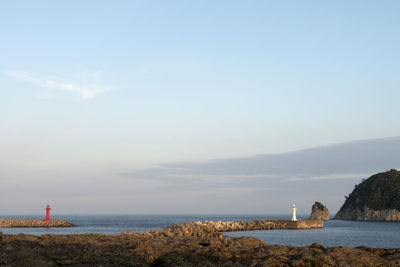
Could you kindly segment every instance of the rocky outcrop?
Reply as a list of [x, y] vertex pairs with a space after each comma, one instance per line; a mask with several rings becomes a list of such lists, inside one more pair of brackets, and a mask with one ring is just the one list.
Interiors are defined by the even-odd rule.
[[376, 210], [369, 208], [365, 205], [363, 209], [356, 209], [348, 208], [342, 209], [336, 214], [335, 219], [348, 220], [362, 220], [383, 221], [400, 221], [400, 211], [396, 209], [392, 209]]
[[0, 227], [5, 228], [29, 227], [74, 227], [75, 225], [67, 221], [63, 220], [56, 219], [48, 221], [37, 219], [16, 220], [0, 219]]
[[365, 220], [388, 221], [400, 221], [400, 172], [393, 169], [392, 170], [374, 175], [358, 184], [350, 195], [346, 197], [346, 201], [336, 215], [334, 219], [351, 220]]
[[170, 229], [185, 229], [178, 227], [173, 227], [159, 231], [160, 236], [156, 237], [151, 232], [141, 233], [125, 233], [118, 235], [90, 234], [74, 235], [55, 235], [49, 234], [38, 236], [21, 234], [17, 235], [3, 235], [3, 240], [0, 244], [0, 266], [111, 266], [189, 266], [223, 266], [227, 267], [254, 266], [383, 266], [397, 266], [400, 262], [400, 249], [379, 249], [363, 247], [356, 248], [340, 247], [327, 248], [315, 243], [310, 246], [298, 247], [275, 245], [267, 245], [264, 241], [249, 237], [228, 238], [222, 233], [206, 233], [198, 232], [198, 236], [194, 230], [188, 235]]
[[322, 220], [326, 221], [330, 219], [330, 216], [328, 208], [320, 203], [321, 202], [315, 202], [313, 206], [312, 207], [312, 211], [309, 219], [316, 220]]

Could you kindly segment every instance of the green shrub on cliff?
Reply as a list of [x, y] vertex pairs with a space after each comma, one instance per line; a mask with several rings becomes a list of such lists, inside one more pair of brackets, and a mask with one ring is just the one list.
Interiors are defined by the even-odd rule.
[[315, 202], [315, 204], [314, 204], [317, 208], [319, 210], [324, 210], [324, 205], [319, 202]]
[[375, 210], [392, 209], [400, 210], [400, 171], [393, 169], [386, 172], [376, 174], [361, 182], [360, 184], [356, 185], [352, 193], [347, 197], [345, 202], [341, 209], [344, 210], [348, 208], [355, 209], [364, 210], [364, 205]]

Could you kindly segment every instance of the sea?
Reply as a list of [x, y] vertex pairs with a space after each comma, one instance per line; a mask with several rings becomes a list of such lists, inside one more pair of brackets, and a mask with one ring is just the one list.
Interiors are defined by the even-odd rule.
[[[319, 243], [326, 247], [341, 246], [355, 247], [364, 246], [379, 248], [400, 248], [400, 222], [345, 221], [341, 220], [324, 221], [324, 228], [317, 229], [277, 230], [265, 230], [249, 231], [227, 232], [226, 236], [235, 237], [249, 236], [264, 240], [268, 245], [275, 244], [297, 246], [308, 246], [314, 243]], [[184, 223], [194, 221], [249, 221], [263, 219], [291, 219], [286, 215], [58, 215], [54, 215], [52, 219], [64, 219], [78, 226], [77, 227], [67, 228], [0, 228], [0, 232], [7, 234], [17, 234], [21, 233], [37, 235], [48, 234], [75, 234], [92, 233], [119, 234], [123, 232], [141, 232], [160, 229], [175, 223]], [[0, 216], [1, 219], [43, 219], [43, 216], [24, 215], [18, 216]], [[309, 215], [298, 215], [298, 219], [306, 219]]]

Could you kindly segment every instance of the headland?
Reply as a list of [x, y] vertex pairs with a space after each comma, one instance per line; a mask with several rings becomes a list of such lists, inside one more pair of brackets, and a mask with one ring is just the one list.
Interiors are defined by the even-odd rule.
[[360, 184], [356, 185], [351, 194], [346, 198], [345, 202], [336, 215], [334, 219], [345, 220], [362, 220], [385, 221], [400, 221], [400, 171], [393, 169], [392, 170], [376, 174], [362, 181]]

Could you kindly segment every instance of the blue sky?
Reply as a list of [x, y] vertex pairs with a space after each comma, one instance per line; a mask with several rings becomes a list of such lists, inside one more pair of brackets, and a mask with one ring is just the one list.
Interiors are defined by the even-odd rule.
[[[7, 213], [41, 212], [43, 204], [50, 202], [58, 207], [60, 213], [112, 212], [125, 213], [162, 212], [160, 201], [174, 207], [167, 212], [191, 212], [190, 208], [178, 205], [189, 196], [190, 180], [183, 180], [180, 192], [166, 190], [162, 196], [154, 190], [156, 179], [130, 179], [120, 174], [152, 171], [163, 164], [175, 164], [183, 162], [203, 162], [215, 159], [251, 157], [260, 154], [273, 154], [350, 141], [399, 136], [400, 58], [400, 3], [396, 1], [125, 1], [112, 2], [108, 1], [1, 1], [0, 8], [0, 161], [3, 197], [15, 204], [2, 210]], [[215, 210], [210, 202], [199, 203], [211, 188], [203, 187], [192, 204], [199, 206], [199, 212], [235, 212], [228, 200], [232, 198], [223, 187], [212, 195], [226, 196], [227, 202]], [[357, 182], [353, 174], [338, 170], [345, 177], [353, 177], [335, 191], [327, 191], [332, 203], [341, 202], [337, 196], [352, 189], [347, 186]], [[71, 199], [63, 188], [85, 188], [87, 193]], [[250, 210], [264, 213], [281, 211], [284, 207], [267, 205]], [[308, 212], [308, 199], [297, 196], [305, 203], [299, 210]], [[249, 211], [249, 202], [238, 208], [237, 213]], [[357, 169], [356, 174], [366, 175], [372, 170], [366, 167], [365, 171]], [[47, 191], [55, 192], [50, 199], [43, 194]], [[232, 194], [247, 193], [239, 187]], [[141, 201], [148, 203], [143, 207], [132, 204]], [[159, 195], [149, 200], [151, 193]], [[218, 177], [210, 176], [218, 184]], [[85, 203], [77, 209], [76, 203]], [[119, 204], [122, 210], [114, 209]]]

